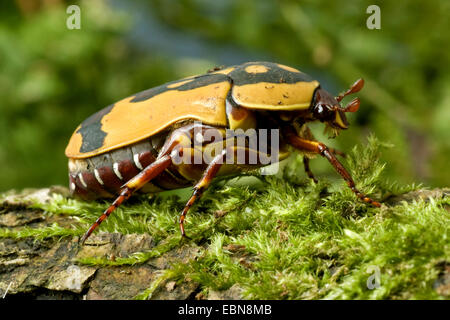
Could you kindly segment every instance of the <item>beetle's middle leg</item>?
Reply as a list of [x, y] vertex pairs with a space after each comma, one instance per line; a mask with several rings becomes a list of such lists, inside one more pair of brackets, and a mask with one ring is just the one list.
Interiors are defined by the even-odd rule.
[[190, 208], [198, 198], [200, 198], [203, 193], [207, 188], [210, 184], [212, 180], [217, 174], [217, 173], [224, 162], [226, 157], [226, 148], [220, 154], [216, 155], [206, 169], [198, 183], [194, 186], [193, 190], [194, 190], [192, 195], [184, 207], [180, 216], [179, 221], [179, 226], [181, 231], [182, 237], [187, 237], [184, 228], [184, 222], [186, 215]]
[[353, 180], [349, 173], [336, 157], [325, 144], [318, 142], [304, 139], [296, 135], [294, 132], [287, 130], [286, 134], [286, 138], [291, 145], [296, 148], [302, 151], [317, 153], [326, 158], [347, 183], [347, 184], [355, 194], [359, 198], [363, 201], [367, 203], [371, 204], [377, 207], [381, 207], [380, 203], [373, 200], [362, 193], [357, 189]]

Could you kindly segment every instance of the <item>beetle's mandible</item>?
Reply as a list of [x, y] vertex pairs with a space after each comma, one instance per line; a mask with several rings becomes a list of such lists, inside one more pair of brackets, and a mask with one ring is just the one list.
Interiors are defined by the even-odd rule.
[[[151, 193], [194, 185], [192, 195], [180, 215], [179, 224], [182, 236], [186, 236], [184, 229], [184, 220], [189, 209], [205, 190], [215, 176], [244, 172], [266, 165], [260, 162], [249, 164], [226, 164], [224, 158], [242, 151], [247, 158], [252, 154], [261, 154], [260, 146], [226, 144], [228, 130], [276, 129], [280, 132], [278, 161], [286, 158], [292, 148], [302, 153], [306, 172], [310, 178], [316, 181], [309, 168], [309, 159], [315, 155], [320, 155], [326, 158], [347, 183], [356, 196], [366, 203], [379, 207], [379, 203], [358, 191], [351, 176], [337, 158], [341, 153], [316, 140], [307, 126], [308, 122], [320, 121], [335, 135], [342, 129], [349, 128], [345, 113], [358, 111], [361, 102], [356, 98], [344, 107], [339, 106], [345, 96], [362, 90], [365, 81], [359, 79], [344, 93], [334, 97], [320, 86], [319, 82], [294, 68], [271, 62], [250, 62], [235, 66], [211, 69], [208, 73], [177, 80], [133, 95], [109, 106], [96, 113], [80, 124], [73, 134], [66, 149], [66, 155], [69, 159], [69, 180], [71, 193], [84, 199], [111, 198], [116, 199], [88, 230], [81, 240], [82, 244], [100, 223], [110, 215], [118, 206], [135, 192]], [[189, 161], [174, 162], [174, 156], [189, 157], [210, 150], [212, 145], [220, 150], [214, 153], [211, 161], [199, 163]], [[224, 137], [220, 142], [215, 139], [205, 139], [203, 134], [211, 131], [217, 136]], [[194, 139], [201, 139], [200, 144], [193, 144]], [[265, 153], [271, 154], [271, 150], [265, 146]]]

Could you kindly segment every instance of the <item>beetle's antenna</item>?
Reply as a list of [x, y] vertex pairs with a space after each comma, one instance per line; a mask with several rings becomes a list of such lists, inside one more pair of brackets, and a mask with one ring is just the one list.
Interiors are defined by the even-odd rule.
[[336, 100], [339, 102], [346, 96], [360, 91], [363, 88], [364, 84], [364, 80], [361, 78], [360, 78], [351, 86], [349, 90], [348, 90], [344, 93], [336, 97]]
[[354, 112], [358, 111], [358, 110], [360, 106], [360, 102], [359, 98], [355, 98], [346, 105], [346, 107], [342, 110], [345, 112]]

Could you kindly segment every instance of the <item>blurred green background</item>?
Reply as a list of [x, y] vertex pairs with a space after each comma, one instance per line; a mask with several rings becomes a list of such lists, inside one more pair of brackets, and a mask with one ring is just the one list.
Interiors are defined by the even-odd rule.
[[[335, 147], [348, 151], [372, 132], [382, 141], [391, 143], [395, 147], [382, 151], [388, 180], [404, 183], [423, 183], [428, 186], [448, 186], [450, 179], [450, 80], [449, 59], [450, 2], [446, 0], [374, 1], [333, 1], [313, 0], [299, 1], [225, 0], [83, 1], [17, 0], [2, 1], [0, 13], [0, 191], [57, 184], [67, 185], [67, 161], [63, 153], [71, 134], [80, 122], [96, 111], [131, 94], [186, 76], [202, 73], [215, 66], [237, 64], [248, 61], [266, 60], [286, 64], [304, 71], [320, 81], [323, 87], [336, 94], [346, 89], [359, 77], [366, 79], [366, 85], [359, 95], [362, 102], [359, 112], [349, 116], [351, 127], [334, 140], [326, 140], [321, 124], [312, 126], [317, 138]], [[81, 29], [70, 30], [66, 27], [67, 7], [75, 3], [81, 8]], [[376, 3], [381, 9], [381, 30], [368, 30], [366, 7]], [[337, 176], [325, 160], [319, 159], [311, 164], [317, 175]]]

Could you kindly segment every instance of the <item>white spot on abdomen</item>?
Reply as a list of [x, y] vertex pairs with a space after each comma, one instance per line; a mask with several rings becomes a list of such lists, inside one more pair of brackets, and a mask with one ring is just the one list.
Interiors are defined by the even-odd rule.
[[97, 181], [102, 185], [104, 185], [104, 183], [99, 174], [98, 170], [96, 169], [94, 169], [94, 175]]
[[85, 182], [81, 173], [79, 173], [78, 176], [80, 180], [80, 181], [85, 188], [87, 188], [87, 184]]
[[113, 165], [113, 170], [117, 177], [121, 180], [123, 180], [123, 178], [119, 170], [119, 166], [117, 162], [116, 161]]
[[143, 170], [143, 167], [139, 160], [139, 154], [134, 154], [133, 159], [136, 166], [138, 168], [141, 170]]

